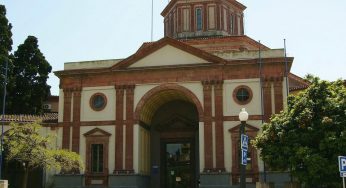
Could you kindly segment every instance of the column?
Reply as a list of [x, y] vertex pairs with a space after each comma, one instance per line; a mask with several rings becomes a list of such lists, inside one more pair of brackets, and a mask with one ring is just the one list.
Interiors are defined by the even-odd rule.
[[272, 113], [272, 109], [271, 90], [271, 81], [268, 79], [264, 79], [263, 86], [263, 93], [264, 117], [263, 117], [265, 122], [268, 122], [270, 117]]
[[126, 86], [126, 146], [125, 150], [126, 154], [125, 163], [125, 168], [128, 172], [129, 171], [133, 172], [133, 155], [134, 145], [133, 141], [134, 135], [133, 129], [134, 129], [134, 104], [134, 85], [130, 85]]
[[279, 112], [283, 110], [283, 78], [277, 78], [276, 80], [275, 78], [274, 86], [275, 106], [275, 113], [281, 113]]
[[79, 153], [80, 143], [80, 115], [81, 97], [81, 88], [78, 88], [74, 90], [73, 95], [73, 119], [72, 138], [72, 151], [78, 153]]
[[72, 94], [72, 90], [70, 89], [63, 89], [64, 93], [64, 104], [63, 109], [64, 107], [63, 118], [63, 133], [62, 148], [65, 149], [69, 150], [70, 148], [70, 133], [71, 115], [71, 106]]
[[220, 171], [225, 171], [224, 160], [224, 141], [223, 120], [223, 82], [224, 81], [220, 80], [219, 81], [215, 81], [214, 90], [214, 94], [215, 100], [214, 98], [215, 104], [215, 133], [216, 139], [215, 137], [216, 145], [216, 170]]
[[204, 102], [204, 145], [205, 167], [205, 171], [211, 170], [213, 167], [213, 154], [212, 147], [213, 149], [212, 138], [212, 108], [211, 103], [212, 105], [211, 98], [212, 86], [210, 82], [211, 81], [202, 81], [203, 86]]
[[119, 173], [119, 171], [123, 170], [123, 127], [124, 123], [123, 118], [124, 95], [124, 87], [122, 86], [115, 86], [116, 92], [116, 115], [116, 120], [115, 139], [115, 166], [114, 173]]

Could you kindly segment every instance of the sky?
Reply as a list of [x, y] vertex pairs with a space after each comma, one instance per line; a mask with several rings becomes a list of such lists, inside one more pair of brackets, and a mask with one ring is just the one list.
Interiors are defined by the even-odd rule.
[[[53, 68], [53, 71], [63, 70], [63, 66], [65, 62], [126, 58], [134, 53], [143, 42], [151, 41], [151, 0], [145, 0], [54, 0], [0, 0], [0, 4], [6, 5], [7, 17], [13, 26], [13, 49], [16, 50], [18, 45], [22, 44], [29, 34], [35, 36], [39, 39], [39, 48]], [[286, 39], [288, 56], [294, 56], [294, 61], [291, 72], [300, 76], [304, 76], [309, 73], [324, 79], [332, 81], [339, 78], [346, 79], [346, 29], [346, 1], [342, 0], [329, 1], [319, 0], [237, 0], [247, 6], [245, 17], [245, 34], [271, 48], [284, 48], [283, 39]], [[154, 0], [154, 41], [163, 38], [163, 19], [160, 14], [169, 1], [166, 0]], [[59, 80], [52, 72], [48, 81], [53, 95], [58, 95], [59, 87]]]

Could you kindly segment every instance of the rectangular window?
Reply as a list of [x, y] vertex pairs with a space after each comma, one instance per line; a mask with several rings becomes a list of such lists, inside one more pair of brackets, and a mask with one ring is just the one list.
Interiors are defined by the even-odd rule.
[[202, 10], [201, 8], [197, 8], [196, 11], [196, 27], [197, 31], [201, 31], [203, 26], [202, 23], [203, 23], [202, 14]]
[[103, 162], [104, 164], [103, 157], [104, 153], [103, 152], [103, 144], [92, 144], [91, 147], [91, 152], [92, 156], [91, 160], [92, 164], [92, 172], [95, 173], [102, 173], [103, 171]]

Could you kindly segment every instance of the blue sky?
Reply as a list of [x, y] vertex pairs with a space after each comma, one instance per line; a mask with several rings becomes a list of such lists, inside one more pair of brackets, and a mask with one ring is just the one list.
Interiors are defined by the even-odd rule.
[[[40, 48], [52, 66], [54, 71], [62, 70], [64, 62], [90, 60], [125, 58], [134, 53], [143, 42], [150, 41], [151, 0], [129, 0], [125, 1], [113, 0], [25, 0], [0, 0], [0, 4], [4, 4], [7, 9], [7, 17], [13, 25], [13, 38], [14, 42], [13, 49], [23, 42], [28, 35], [35, 35], [39, 40]], [[248, 36], [263, 43], [271, 48], [283, 48], [283, 39], [287, 39], [287, 49], [289, 56], [295, 57], [292, 72], [300, 76], [310, 73], [327, 80], [346, 79], [346, 62], [345, 58], [346, 52], [346, 1], [340, 0], [333, 1], [317, 0], [238, 0], [248, 7], [245, 13], [245, 31]], [[167, 0], [154, 0], [154, 40], [160, 39], [163, 35], [163, 20], [160, 14], [167, 4]], [[48, 82], [52, 86], [51, 93], [57, 96], [59, 81], [52, 73]]]

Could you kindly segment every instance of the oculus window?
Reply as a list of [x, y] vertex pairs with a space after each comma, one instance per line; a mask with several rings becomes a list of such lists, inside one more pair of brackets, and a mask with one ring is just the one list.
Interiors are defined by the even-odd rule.
[[92, 109], [96, 111], [100, 111], [104, 109], [107, 103], [107, 99], [105, 95], [101, 93], [97, 93], [93, 95], [92, 96], [90, 99], [90, 105]]
[[247, 104], [251, 101], [252, 97], [252, 92], [250, 88], [248, 86], [242, 85], [243, 86], [238, 86], [238, 87], [234, 89], [233, 94], [233, 98], [235, 102], [241, 105], [243, 105]]

